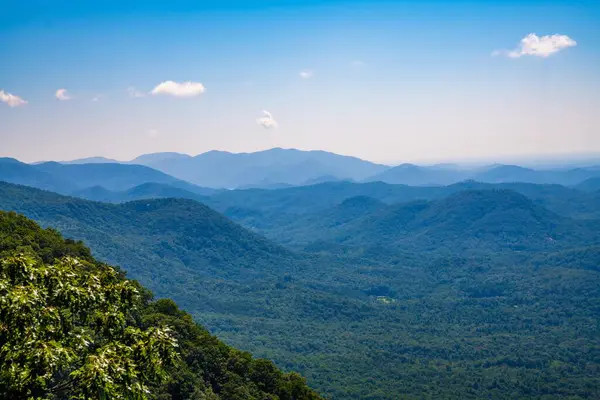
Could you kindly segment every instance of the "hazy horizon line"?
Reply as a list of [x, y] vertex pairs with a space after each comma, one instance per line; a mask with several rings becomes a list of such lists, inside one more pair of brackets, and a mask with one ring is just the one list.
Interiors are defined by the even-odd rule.
[[305, 149], [290, 147], [273, 147], [254, 151], [242, 151], [238, 152], [219, 149], [213, 149], [193, 155], [188, 153], [173, 151], [167, 151], [147, 153], [143, 153], [130, 159], [124, 160], [101, 155], [85, 156], [68, 160], [59, 160], [51, 159], [31, 161], [23, 161], [16, 157], [6, 156], [28, 164], [38, 164], [48, 162], [68, 163], [90, 159], [104, 159], [121, 163], [130, 163], [143, 156], [162, 154], [176, 154], [192, 158], [212, 152], [217, 152], [237, 155], [261, 153], [276, 150], [308, 152], [324, 152], [346, 157], [352, 157], [366, 162], [393, 167], [404, 164], [412, 164], [426, 166], [430, 166], [442, 164], [453, 164], [467, 166], [487, 165], [494, 164], [510, 163], [526, 165], [547, 164], [567, 165], [571, 163], [600, 163], [600, 151], [594, 152], [548, 153], [542, 153], [522, 155], [504, 155], [496, 157], [461, 157], [432, 159], [418, 158], [407, 160], [398, 160], [376, 161], [354, 155], [339, 153], [334, 151], [319, 149]]

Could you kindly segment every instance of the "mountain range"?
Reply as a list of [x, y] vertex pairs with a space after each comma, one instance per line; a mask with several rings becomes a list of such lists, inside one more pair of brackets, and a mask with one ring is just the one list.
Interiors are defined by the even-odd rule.
[[389, 169], [368, 179], [370, 181], [380, 181], [393, 184], [404, 184], [416, 186], [429, 185], [447, 185], [466, 180], [472, 180], [487, 183], [510, 183], [519, 182], [543, 184], [559, 184], [569, 186], [576, 185], [588, 179], [599, 177], [600, 170], [596, 167], [558, 169], [546, 170], [537, 170], [514, 165], [493, 165], [468, 169], [451, 169], [438, 166], [424, 167], [411, 164], [404, 164]]
[[[589, 178], [572, 187], [555, 184], [535, 184], [523, 182], [507, 183], [486, 183], [468, 180], [446, 185], [418, 185], [388, 184], [380, 181], [363, 183], [337, 179], [331, 175], [313, 179], [302, 185], [276, 184], [242, 190], [221, 190], [202, 187], [184, 181], [149, 167], [133, 164], [98, 163], [84, 164], [65, 164], [50, 162], [32, 165], [23, 163], [13, 159], [0, 159], [0, 181], [26, 185], [86, 199], [116, 203], [149, 198], [185, 198], [203, 202], [233, 218], [247, 217], [258, 212], [263, 213], [262, 224], [266, 221], [281, 223], [293, 213], [298, 212], [302, 213], [330, 207], [354, 196], [366, 196], [389, 203], [417, 200], [433, 200], [467, 189], [479, 190], [500, 189], [515, 190], [554, 212], [571, 217], [585, 217], [592, 218], [596, 215], [600, 196], [599, 177]], [[526, 171], [529, 176], [544, 172], [524, 169], [519, 167], [496, 167], [478, 171], [481, 180], [498, 181], [498, 171]], [[553, 171], [553, 173], [582, 178], [597, 171], [593, 168]], [[426, 174], [430, 176], [438, 172], [443, 174], [466, 173], [456, 166], [438, 165]], [[398, 168], [402, 171], [421, 171], [425, 168], [405, 165]], [[429, 179], [419, 172], [418, 176], [425, 182]], [[251, 221], [246, 219], [236, 219], [243, 223]], [[396, 169], [391, 169], [383, 173], [390, 173]]]
[[[393, 184], [402, 184], [414, 186], [447, 185], [466, 180], [473, 180], [489, 183], [523, 182], [545, 184], [555, 183], [569, 186], [578, 184], [588, 179], [600, 176], [600, 167], [582, 167], [577, 164], [550, 169], [535, 169], [512, 165], [496, 164], [478, 167], [466, 167], [453, 164], [441, 164], [426, 166], [403, 164], [393, 167], [324, 151], [304, 151], [293, 149], [275, 148], [268, 150], [251, 153], [233, 153], [221, 151], [211, 151], [194, 156], [174, 152], [147, 154], [123, 163], [144, 165], [185, 181], [204, 187], [221, 188], [278, 188], [344, 180], [362, 182], [380, 181]], [[66, 162], [70, 164], [101, 163], [112, 163], [116, 161], [99, 157], [94, 157]]]
[[77, 163], [65, 164], [54, 162], [47, 162], [35, 164], [26, 164], [11, 158], [0, 158], [0, 181], [26, 185], [52, 191], [63, 194], [71, 194], [89, 190], [114, 191], [123, 191], [147, 183], [161, 184], [188, 191], [198, 195], [214, 193], [216, 190], [199, 187], [156, 170], [142, 165], [111, 163], [88, 163], [81, 164]]
[[293, 149], [275, 149], [251, 153], [234, 153], [219, 151], [212, 151], [193, 157], [175, 153], [162, 153], [138, 157], [131, 162], [143, 164], [196, 184], [208, 187], [235, 188], [242, 186], [284, 184], [297, 185], [328, 175], [343, 179], [363, 180], [386, 169], [386, 166], [372, 163], [353, 157], [343, 156], [322, 151], [301, 151]]

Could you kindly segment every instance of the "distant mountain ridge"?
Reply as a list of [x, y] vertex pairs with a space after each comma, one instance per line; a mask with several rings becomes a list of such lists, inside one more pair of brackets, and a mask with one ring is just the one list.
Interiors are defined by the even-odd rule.
[[95, 186], [71, 193], [74, 196], [88, 200], [114, 203], [118, 203], [146, 199], [158, 199], [169, 198], [190, 199], [204, 202], [209, 198], [197, 192], [192, 192], [188, 190], [167, 184], [148, 182], [123, 191], [110, 191], [101, 186]]
[[25, 185], [42, 189], [55, 191], [61, 193], [69, 193], [77, 188], [74, 182], [64, 178], [55, 176], [41, 169], [36, 165], [29, 165], [12, 158], [0, 158], [0, 181]]
[[419, 166], [412, 164], [403, 164], [389, 169], [377, 175], [368, 178], [367, 181], [380, 181], [386, 183], [410, 185], [410, 186], [445, 185], [451, 184], [468, 178], [472, 172], [449, 168], [436, 166], [429, 167]]
[[24, 185], [52, 191], [63, 194], [74, 194], [91, 190], [99, 194], [100, 187], [105, 191], [125, 191], [140, 185], [150, 183], [167, 185], [193, 193], [197, 195], [212, 194], [215, 190], [203, 188], [181, 180], [146, 166], [115, 163], [64, 164], [55, 162], [47, 162], [36, 164], [25, 164], [15, 159], [4, 158], [0, 160], [0, 181]]
[[233, 153], [222, 151], [210, 151], [193, 157], [175, 153], [160, 153], [141, 156], [132, 161], [140, 163], [162, 171], [179, 178], [202, 186], [220, 188], [235, 188], [239, 187], [264, 186], [279, 184], [299, 185], [324, 176], [331, 176], [337, 179], [346, 179], [363, 180], [388, 168], [384, 165], [377, 164], [354, 157], [340, 155], [323, 151], [305, 151], [290, 149], [275, 148], [268, 150], [251, 153]]
[[[115, 163], [120, 163], [119, 161], [114, 159], [110, 159], [105, 157], [97, 156], [99, 157], [91, 157], [67, 161], [59, 162], [62, 164], [90, 164]], [[37, 164], [41, 164], [43, 162], [41, 162]]]
[[436, 166], [429, 167], [410, 164], [404, 164], [390, 169], [371, 177], [367, 181], [380, 181], [392, 184], [402, 184], [414, 186], [441, 185], [450, 185], [466, 180], [472, 180], [485, 183], [512, 183], [559, 184], [568, 186], [575, 185], [591, 178], [600, 177], [600, 170], [596, 167], [565, 169], [539, 170], [513, 165], [494, 165], [471, 169], [455, 169]]
[[[443, 186], [457, 183], [466, 180], [474, 180], [487, 183], [508, 183], [521, 182], [543, 184], [558, 184], [570, 186], [576, 185], [588, 179], [600, 177], [600, 168], [596, 166], [581, 167], [573, 163], [573, 168], [535, 169], [516, 165], [496, 164], [480, 167], [467, 167], [449, 163], [426, 166], [407, 163], [392, 167], [352, 157], [319, 150], [307, 151], [292, 149], [274, 148], [268, 150], [246, 153], [235, 153], [213, 150], [195, 156], [174, 152], [155, 153], [142, 155], [130, 161], [120, 162], [122, 164], [144, 165], [185, 181], [204, 187], [233, 189], [238, 188], [266, 188], [273, 189], [344, 180], [360, 182], [380, 182], [416, 186]], [[100, 157], [87, 158], [66, 163], [74, 164], [95, 163], [111, 163], [116, 161]]]

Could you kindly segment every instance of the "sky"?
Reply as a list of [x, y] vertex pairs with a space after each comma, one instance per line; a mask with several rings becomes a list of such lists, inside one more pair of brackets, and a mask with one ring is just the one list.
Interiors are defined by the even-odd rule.
[[256, 0], [234, 1], [128, 1], [0, 0], [0, 155], [28, 162], [102, 156], [126, 161], [144, 153], [175, 151], [194, 155], [214, 149], [245, 153], [274, 147], [326, 150], [379, 162], [416, 162], [484, 159], [495, 161], [505, 158], [561, 154], [600, 153], [600, 1], [519, 1], [507, 0], [449, 1]]

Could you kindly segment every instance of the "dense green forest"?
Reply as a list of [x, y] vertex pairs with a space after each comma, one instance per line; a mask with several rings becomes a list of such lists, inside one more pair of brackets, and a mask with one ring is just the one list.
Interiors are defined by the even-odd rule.
[[[499, 187], [482, 188], [474, 182], [437, 188], [416, 188], [379, 184], [360, 185], [343, 182], [304, 188], [218, 192], [206, 202], [250, 229], [244, 229], [208, 207], [190, 199], [151, 199], [122, 204], [109, 204], [87, 201], [16, 185], [0, 184], [0, 209], [18, 211], [46, 226], [53, 226], [68, 237], [83, 239], [98, 259], [118, 265], [161, 297], [172, 298], [225, 343], [275, 361], [281, 369], [300, 372], [312, 387], [332, 399], [503, 399], [507, 398], [566, 399], [591, 399], [600, 397], [600, 246], [596, 219], [591, 218], [600, 206], [588, 197], [595, 194], [549, 185], [535, 185], [522, 189]], [[572, 213], [584, 204], [586, 213]], [[269, 236], [271, 242], [250, 230]]]
[[267, 216], [255, 213], [228, 210], [227, 215], [277, 241], [293, 246], [309, 245], [317, 240], [352, 246], [354, 249], [377, 245], [392, 248], [413, 249], [417, 251], [440, 251], [444, 249], [483, 252], [487, 251], [549, 249], [566, 248], [599, 240], [600, 225], [597, 220], [568, 218], [552, 212], [523, 195], [510, 190], [466, 190], [435, 201], [416, 200], [411, 202], [387, 205], [377, 200], [363, 196], [348, 198], [338, 205], [319, 212], [277, 218], [273, 220]]
[[14, 213], [0, 212], [0, 394], [2, 398], [78, 399], [107, 398], [192, 399], [279, 399], [283, 400], [318, 399], [318, 395], [308, 388], [298, 374], [283, 374], [270, 361], [252, 358], [249, 353], [239, 351], [221, 342], [196, 323], [171, 300], [152, 300], [152, 294], [134, 281], [126, 281], [123, 272], [95, 260], [82, 242], [64, 239], [53, 229], [42, 229], [32, 221]]

